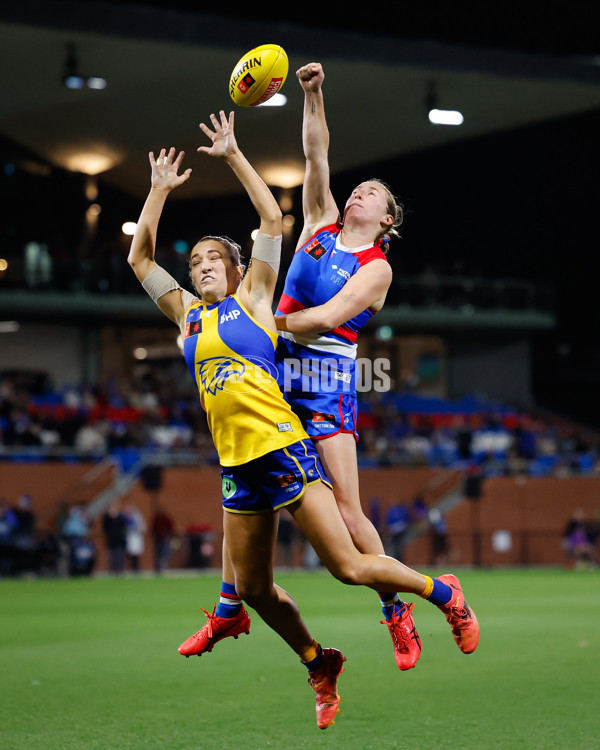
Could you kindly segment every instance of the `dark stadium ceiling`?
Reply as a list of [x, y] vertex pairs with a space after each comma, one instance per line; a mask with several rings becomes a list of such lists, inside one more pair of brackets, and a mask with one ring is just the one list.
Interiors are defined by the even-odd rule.
[[[233, 107], [226, 86], [235, 61], [251, 47], [271, 41], [285, 47], [290, 59], [290, 74], [283, 90], [289, 101], [283, 108], [236, 109], [236, 130], [239, 143], [270, 185], [298, 186], [304, 173], [301, 143], [302, 92], [293, 73], [299, 65], [316, 59], [324, 64], [327, 114], [332, 137], [330, 153], [332, 172], [338, 173], [452, 142], [600, 109], [600, 42], [596, 57], [589, 45], [582, 51], [558, 44], [558, 55], [539, 38], [532, 38], [533, 51], [526, 49], [526, 40], [502, 46], [496, 38], [488, 46], [475, 45], [465, 32], [454, 41], [447, 28], [440, 40], [417, 37], [414, 24], [403, 37], [381, 17], [379, 34], [375, 25], [343, 23], [331, 26], [303, 23], [300, 12], [287, 17], [248, 18], [232, 10], [229, 16], [192, 11], [201, 3], [20, 1], [0, 3], [0, 135], [56, 167], [97, 174], [111, 184], [142, 199], [149, 187], [148, 151], [172, 145], [187, 152], [185, 165], [194, 167], [192, 178], [178, 193], [179, 199], [202, 195], [225, 195], [239, 191], [233, 175], [221, 164], [195, 153], [198, 146], [206, 141], [197, 124], [219, 109]], [[109, 82], [105, 90], [68, 91], [61, 82], [68, 43], [75, 43], [82, 74], [103, 76]], [[425, 98], [429, 83], [435, 82], [441, 107], [462, 110], [466, 121], [459, 127], [432, 126], [426, 119]]]

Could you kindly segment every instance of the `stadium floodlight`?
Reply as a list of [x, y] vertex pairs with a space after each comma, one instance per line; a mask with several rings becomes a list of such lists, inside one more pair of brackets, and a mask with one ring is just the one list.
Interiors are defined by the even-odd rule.
[[458, 110], [443, 109], [438, 106], [438, 99], [435, 84], [430, 82], [428, 87], [425, 104], [427, 114], [429, 122], [436, 125], [458, 126], [463, 124], [464, 120], [463, 114]]
[[428, 116], [429, 120], [432, 124], [457, 126], [462, 124], [464, 122], [464, 118], [461, 112], [456, 110], [444, 110], [435, 108], [428, 111]]
[[91, 89], [100, 90], [104, 89], [107, 85], [107, 81], [103, 78], [98, 76], [91, 76], [86, 79], [86, 86]]
[[74, 74], [69, 74], [64, 77], [63, 80], [65, 87], [72, 90], [77, 90], [82, 89], [85, 85], [85, 80], [82, 76]]
[[80, 90], [86, 87], [95, 90], [101, 90], [107, 87], [107, 83], [106, 79], [100, 76], [86, 76], [81, 73], [79, 69], [79, 64], [74, 43], [67, 43], [67, 53], [62, 80], [65, 87], [71, 90]]

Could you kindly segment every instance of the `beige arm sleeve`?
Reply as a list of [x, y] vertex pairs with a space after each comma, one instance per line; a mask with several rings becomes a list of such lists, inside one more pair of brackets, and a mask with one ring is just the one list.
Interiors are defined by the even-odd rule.
[[189, 292], [181, 288], [177, 281], [164, 269], [160, 266], [156, 265], [145, 278], [142, 284], [143, 287], [155, 304], [157, 304], [159, 299], [170, 291], [176, 290], [180, 290], [182, 294], [182, 301], [185, 308], [197, 301], [197, 298]]
[[252, 257], [264, 262], [268, 264], [277, 276], [279, 271], [281, 253], [282, 235], [279, 235], [273, 238], [268, 235], [259, 232], [254, 242], [252, 253]]

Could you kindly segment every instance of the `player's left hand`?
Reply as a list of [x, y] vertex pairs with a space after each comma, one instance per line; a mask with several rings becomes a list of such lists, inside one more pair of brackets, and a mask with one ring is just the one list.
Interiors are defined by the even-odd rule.
[[222, 109], [219, 114], [220, 120], [212, 113], [210, 117], [214, 130], [212, 130], [204, 123], [200, 123], [199, 127], [212, 140], [212, 147], [201, 146], [196, 150], [206, 153], [211, 156], [223, 158], [227, 158], [238, 151], [238, 147], [235, 139], [234, 130], [234, 111], [230, 112], [228, 119]]

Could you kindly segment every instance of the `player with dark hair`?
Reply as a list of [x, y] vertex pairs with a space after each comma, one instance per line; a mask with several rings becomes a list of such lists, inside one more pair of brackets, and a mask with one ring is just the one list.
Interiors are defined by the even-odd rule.
[[184, 337], [184, 355], [197, 386], [221, 464], [224, 517], [224, 536], [237, 594], [260, 614], [263, 620], [285, 640], [309, 670], [309, 683], [316, 692], [317, 725], [325, 730], [339, 712], [338, 676], [343, 672], [344, 656], [336, 649], [322, 648], [309, 632], [291, 596], [273, 583], [273, 557], [279, 509], [287, 508], [329, 571], [347, 585], [365, 585], [378, 590], [401, 590], [422, 596], [436, 605], [446, 589], [452, 592], [451, 604], [439, 607], [449, 620], [456, 643], [467, 654], [476, 649], [479, 633], [476, 619], [465, 603], [459, 583], [453, 576], [431, 579], [384, 555], [362, 554], [356, 548], [339, 511], [318, 456], [301, 423], [284, 398], [277, 379], [275, 352], [278, 338], [271, 306], [279, 265], [282, 221], [280, 210], [272, 194], [238, 148], [233, 132], [233, 112], [228, 119], [222, 111], [219, 119], [211, 114], [213, 129], [200, 125], [213, 144], [198, 150], [225, 160], [243, 185], [259, 215], [260, 227], [246, 275], [242, 266], [232, 263], [227, 242], [206, 238], [195, 245], [190, 256], [191, 278], [199, 297], [186, 292], [154, 259], [158, 223], [169, 192], [190, 178], [190, 168], [178, 175], [184, 154], [162, 149], [157, 160], [151, 152], [152, 186], [137, 225], [128, 260], [137, 277], [159, 308], [178, 325]]
[[[322, 87], [324, 73], [320, 63], [311, 63], [299, 69], [296, 74], [305, 93], [303, 121], [303, 144], [306, 162], [303, 196], [304, 224], [277, 309], [276, 320], [280, 335], [279, 354], [280, 380], [287, 398], [315, 445], [334, 490], [336, 502], [358, 550], [375, 554], [384, 554], [384, 546], [377, 531], [361, 508], [356, 444], [357, 394], [356, 343], [358, 332], [383, 305], [392, 279], [392, 270], [385, 256], [390, 236], [397, 236], [404, 217], [403, 207], [383, 180], [372, 179], [358, 185], [347, 200], [342, 218], [331, 192], [328, 157], [329, 135], [325, 117]], [[224, 548], [223, 578], [219, 602], [205, 626], [196, 634], [194, 642], [183, 644], [185, 652], [199, 654], [211, 650], [215, 642], [247, 626], [247, 616], [236, 593], [231, 568]], [[395, 591], [378, 591], [387, 627], [392, 638], [395, 660], [401, 670], [413, 669], [421, 653], [421, 643], [412, 614], [414, 605], [405, 603]]]

